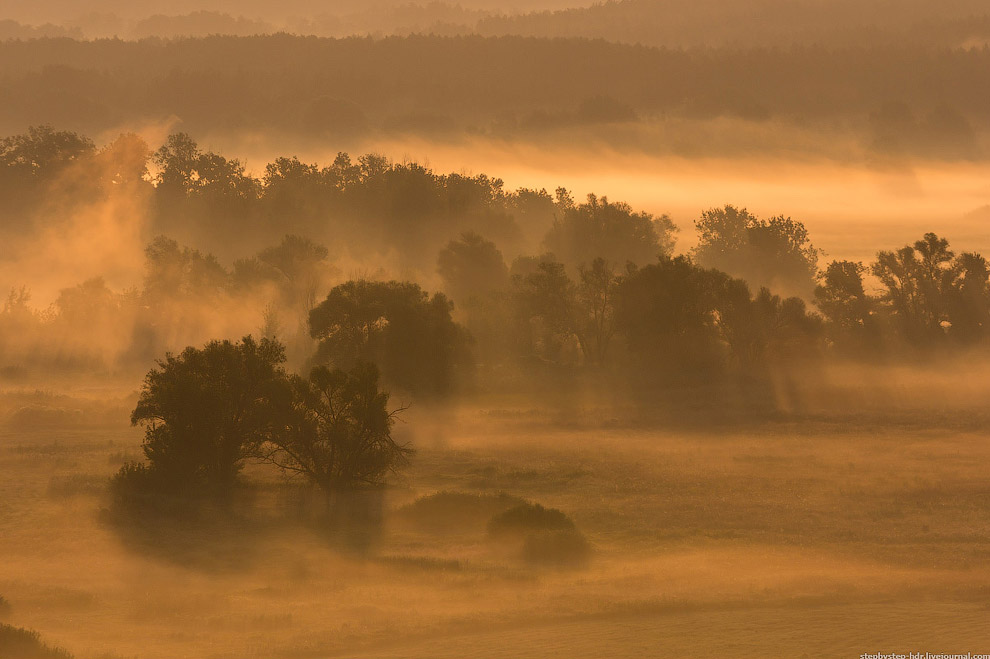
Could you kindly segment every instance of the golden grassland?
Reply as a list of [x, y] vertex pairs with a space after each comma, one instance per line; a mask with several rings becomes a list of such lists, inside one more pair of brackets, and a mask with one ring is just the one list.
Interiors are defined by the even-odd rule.
[[[82, 659], [155, 658], [344, 657], [857, 656], [864, 651], [990, 651], [990, 494], [988, 421], [979, 410], [925, 408], [806, 416], [731, 424], [625, 425], [611, 413], [561, 420], [560, 413], [539, 407], [478, 405], [442, 412], [413, 408], [398, 432], [418, 447], [412, 463], [384, 493], [382, 527], [358, 547], [329, 537], [293, 511], [292, 486], [257, 466], [245, 470], [250, 502], [219, 522], [179, 528], [148, 527], [132, 534], [107, 520], [105, 481], [124, 461], [140, 458], [140, 430], [127, 426], [128, 399], [115, 403], [7, 392], [0, 402], [7, 421], [0, 433], [0, 592], [12, 605], [4, 622], [39, 630], [46, 642], [63, 646]], [[490, 541], [485, 530], [494, 496], [500, 492], [566, 511], [594, 549], [589, 563], [575, 566], [534, 565], [519, 558], [518, 547]], [[457, 509], [419, 517], [411, 501], [441, 491], [478, 495]]]

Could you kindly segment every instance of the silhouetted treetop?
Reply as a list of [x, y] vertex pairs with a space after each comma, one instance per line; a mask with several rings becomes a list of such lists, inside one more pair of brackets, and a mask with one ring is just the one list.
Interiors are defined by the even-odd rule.
[[390, 433], [399, 410], [388, 410], [389, 395], [379, 388], [379, 373], [375, 365], [359, 363], [348, 371], [320, 366], [313, 368], [307, 380], [294, 375], [292, 382], [294, 397], [287, 425], [258, 448], [257, 456], [288, 473], [301, 475], [329, 495], [341, 490], [358, 486], [383, 484], [385, 477], [407, 463], [413, 449], [395, 441]]
[[653, 262], [660, 256], [671, 256], [674, 247], [676, 227], [667, 215], [656, 218], [645, 212], [635, 213], [627, 203], [611, 203], [607, 198], [589, 194], [586, 203], [578, 205], [558, 201], [558, 209], [562, 216], [554, 224], [544, 240], [544, 247], [572, 268], [591, 265], [595, 259], [602, 258], [611, 263], [644, 265]]
[[201, 349], [189, 347], [177, 355], [169, 354], [147, 373], [138, 403], [131, 415], [131, 423], [145, 426], [144, 452], [153, 471], [175, 484], [200, 485], [221, 490], [229, 489], [245, 460], [259, 444], [275, 433], [282, 418], [279, 408], [285, 405], [289, 394], [281, 364], [285, 361], [283, 346], [267, 339], [256, 342], [248, 335], [239, 342], [213, 341]]
[[705, 211], [695, 223], [700, 239], [692, 253], [700, 265], [716, 268], [743, 279], [758, 287], [768, 287], [810, 297], [814, 289], [819, 250], [812, 245], [804, 224], [783, 216], [776, 216], [766, 220], [755, 217], [746, 210], [728, 206]]
[[507, 286], [509, 278], [508, 268], [502, 255], [494, 243], [473, 232], [464, 232], [459, 239], [450, 241], [446, 247], [439, 252], [437, 263], [437, 272], [444, 281], [444, 287], [457, 301], [465, 301], [472, 296], [480, 296], [496, 290], [502, 290]]
[[466, 362], [466, 332], [451, 319], [452, 303], [441, 293], [429, 295], [414, 283], [393, 281], [383, 282], [361, 280], [347, 282], [332, 289], [327, 297], [309, 313], [311, 334], [319, 343], [316, 361], [348, 370], [361, 361], [372, 363], [379, 367], [387, 381], [404, 390], [429, 395], [447, 394], [452, 386], [455, 367]]

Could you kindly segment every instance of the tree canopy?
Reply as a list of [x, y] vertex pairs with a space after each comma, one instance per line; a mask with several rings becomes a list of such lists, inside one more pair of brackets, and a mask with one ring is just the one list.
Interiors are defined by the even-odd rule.
[[263, 338], [259, 343], [247, 335], [240, 342], [212, 341], [201, 349], [189, 347], [177, 355], [168, 354], [147, 374], [138, 403], [131, 415], [132, 424], [145, 426], [144, 449], [151, 470], [173, 484], [200, 485], [221, 491], [230, 489], [238, 472], [257, 446], [277, 432], [282, 413], [278, 409], [288, 401], [289, 391], [285, 386], [284, 349], [277, 343]]
[[388, 410], [389, 395], [380, 389], [378, 369], [372, 364], [358, 363], [348, 371], [320, 366], [313, 368], [307, 380], [297, 376], [292, 377], [293, 401], [288, 423], [281, 431], [270, 436], [267, 442], [259, 447], [257, 456], [287, 472], [301, 475], [328, 494], [358, 486], [383, 484], [385, 476], [406, 464], [413, 451], [409, 446], [397, 443], [390, 432], [400, 410]]
[[468, 336], [451, 318], [452, 304], [442, 293], [427, 294], [417, 284], [396, 281], [382, 282], [360, 280], [347, 282], [333, 288], [325, 299], [310, 312], [310, 329], [312, 337], [319, 341], [316, 362], [350, 370], [358, 361], [367, 361], [378, 366], [387, 382], [405, 390], [426, 395], [440, 395], [448, 392], [453, 384], [455, 366], [465, 362]]
[[806, 228], [802, 223], [783, 216], [775, 216], [769, 219], [759, 219], [746, 210], [729, 205], [705, 211], [695, 223], [700, 239], [693, 251], [693, 258], [702, 266], [719, 269], [731, 275], [742, 278], [755, 287], [765, 287], [807, 297], [811, 296], [814, 289], [820, 251], [812, 245]]
[[634, 212], [628, 204], [609, 202], [608, 198], [589, 194], [586, 203], [575, 205], [571, 203], [558, 204], [562, 213], [544, 239], [544, 248], [575, 271], [580, 267], [589, 267], [597, 257], [624, 267], [628, 263], [644, 265], [654, 262], [659, 256], [670, 256], [673, 250], [676, 227], [667, 215], [656, 218], [645, 212]]

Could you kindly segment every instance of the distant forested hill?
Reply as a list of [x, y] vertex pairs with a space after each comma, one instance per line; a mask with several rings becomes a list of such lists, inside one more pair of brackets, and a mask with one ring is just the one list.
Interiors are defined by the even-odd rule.
[[945, 46], [984, 44], [990, 40], [990, 5], [981, 0], [768, 0], [620, 0], [561, 10], [545, 10], [516, 15], [488, 16], [478, 23], [477, 32], [488, 35], [517, 35], [547, 37], [582, 37], [659, 46], [785, 46], [815, 43], [830, 45], [925, 44]]
[[270, 36], [137, 41], [44, 39], [0, 43], [0, 131], [16, 132], [31, 124], [47, 123], [90, 133], [174, 117], [186, 131], [264, 129], [304, 135], [357, 135], [382, 131], [423, 134], [550, 132], [585, 125], [627, 123], [663, 117], [770, 119], [827, 124], [870, 121], [880, 136], [922, 130], [940, 141], [964, 141], [990, 121], [990, 49], [937, 49], [918, 46], [750, 48], [670, 50], [578, 39], [430, 37], [328, 39], [274, 34]]

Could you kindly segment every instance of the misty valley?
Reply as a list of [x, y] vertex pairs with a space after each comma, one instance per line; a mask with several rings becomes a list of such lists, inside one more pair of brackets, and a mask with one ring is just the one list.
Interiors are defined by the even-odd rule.
[[987, 151], [988, 14], [976, 3], [911, 1], [898, 11], [878, 0], [672, 2], [407, 4], [374, 3], [181, 3], [167, 16], [138, 3], [88, 2], [86, 15], [57, 0], [15, 2], [0, 11], [0, 416], [0, 659], [197, 659], [740, 657], [978, 656], [990, 652], [990, 406], [990, 169]]

